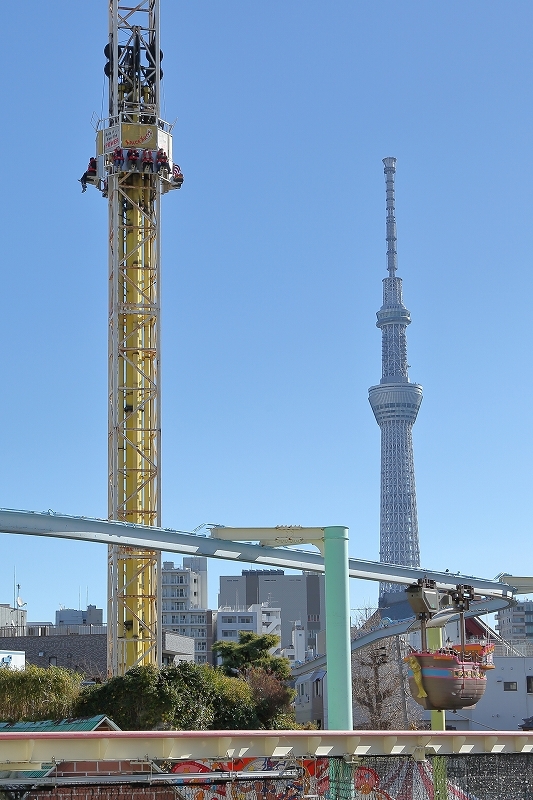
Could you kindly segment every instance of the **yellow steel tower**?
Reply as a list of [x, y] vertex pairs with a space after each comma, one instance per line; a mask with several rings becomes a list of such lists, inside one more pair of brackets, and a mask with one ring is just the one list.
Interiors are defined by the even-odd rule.
[[[97, 136], [97, 172], [86, 176], [108, 197], [109, 221], [109, 518], [144, 525], [161, 525], [160, 451], [160, 195], [181, 186], [184, 177], [172, 160], [171, 126], [160, 118], [161, 52], [159, 38], [159, 0], [125, 1], [109, 0], [109, 41], [104, 50], [107, 60], [105, 72], [109, 80], [109, 116], [99, 122]], [[108, 587], [108, 673], [119, 676], [135, 665], [161, 664], [161, 628], [159, 623], [160, 555], [155, 551], [115, 546], [109, 548]]]

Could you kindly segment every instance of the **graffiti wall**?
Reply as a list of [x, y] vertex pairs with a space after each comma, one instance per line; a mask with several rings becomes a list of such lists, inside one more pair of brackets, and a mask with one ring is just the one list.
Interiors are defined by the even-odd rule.
[[[533, 755], [502, 754], [496, 755], [432, 757], [419, 762], [410, 757], [372, 757], [350, 764], [339, 758], [279, 759], [238, 759], [214, 761], [182, 761], [176, 764], [160, 764], [161, 768], [179, 778], [177, 793], [181, 800], [294, 800], [299, 797], [308, 800], [424, 800], [533, 800]], [[278, 777], [285, 771], [291, 771], [291, 777]], [[272, 779], [264, 774], [269, 772], [273, 773]], [[228, 774], [235, 774], [235, 779], [228, 778]]]

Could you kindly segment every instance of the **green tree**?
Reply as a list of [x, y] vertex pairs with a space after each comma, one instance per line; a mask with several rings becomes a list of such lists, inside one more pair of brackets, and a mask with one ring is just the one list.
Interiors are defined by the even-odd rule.
[[270, 650], [279, 646], [280, 638], [273, 634], [258, 634], [248, 631], [240, 631], [238, 642], [215, 642], [212, 649], [215, 654], [221, 657], [222, 661], [221, 669], [227, 675], [246, 675], [249, 668], [260, 668], [273, 675], [280, 681], [285, 681], [291, 678], [290, 662], [287, 658], [271, 655]]
[[178, 665], [165, 667], [144, 666], [131, 669], [123, 676], [115, 677], [103, 684], [86, 688], [80, 696], [76, 711], [80, 715], [106, 714], [125, 730], [174, 729], [179, 730], [234, 729], [248, 729], [257, 727], [257, 719], [251, 690], [245, 680], [227, 677], [209, 666], [183, 662]]
[[251, 667], [246, 673], [246, 680], [250, 688], [255, 705], [255, 710], [259, 723], [258, 728], [274, 729], [287, 728], [293, 730], [296, 726], [292, 704], [296, 693], [275, 675], [260, 667]]
[[29, 665], [23, 670], [0, 669], [0, 718], [5, 721], [34, 721], [48, 719], [58, 719], [72, 716], [81, 689], [82, 675], [64, 668], [54, 667], [45, 668]]
[[297, 727], [292, 706], [295, 693], [286, 683], [291, 678], [290, 661], [283, 657], [272, 655], [270, 651], [280, 645], [280, 638], [272, 634], [259, 634], [241, 631], [238, 642], [216, 642], [212, 649], [222, 660], [221, 670], [227, 675], [239, 675], [244, 677], [251, 691], [255, 707], [258, 729], [293, 729]]
[[208, 667], [214, 693], [212, 701], [213, 716], [210, 728], [214, 730], [230, 730], [257, 729], [262, 727], [258, 717], [253, 691], [247, 680], [240, 678], [226, 676], [221, 671]]

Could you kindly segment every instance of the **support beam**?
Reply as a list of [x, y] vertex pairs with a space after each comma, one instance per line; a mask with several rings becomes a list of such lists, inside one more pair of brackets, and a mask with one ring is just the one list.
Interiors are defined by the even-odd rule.
[[[533, 752], [533, 732], [473, 732], [401, 731], [315, 731], [276, 731], [274, 737], [271, 731], [206, 731], [188, 732], [174, 731], [128, 732], [122, 731], [47, 733], [0, 733], [0, 748], [3, 762], [25, 763], [27, 769], [36, 769], [38, 764], [52, 762], [94, 760], [104, 761], [125, 760], [190, 760], [279, 757], [344, 757], [430, 755], [517, 753], [529, 754]], [[395, 745], [391, 753], [391, 740]]]
[[[291, 548], [283, 549], [242, 542], [227, 541], [168, 528], [150, 527], [128, 523], [77, 516], [6, 509], [0, 509], [0, 533], [31, 535], [141, 547], [168, 552], [209, 557], [254, 564], [324, 572], [324, 561], [320, 554]], [[395, 582], [407, 586], [424, 577], [435, 581], [438, 588], [444, 590], [453, 590], [459, 582], [474, 586], [475, 592], [487, 597], [512, 599], [514, 592], [513, 586], [501, 581], [418, 568], [412, 568], [355, 559], [349, 559], [349, 577], [367, 580]]]

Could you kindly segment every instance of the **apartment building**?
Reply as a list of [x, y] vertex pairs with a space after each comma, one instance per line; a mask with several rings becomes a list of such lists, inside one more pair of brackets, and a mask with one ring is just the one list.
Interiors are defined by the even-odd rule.
[[219, 608], [228, 608], [247, 609], [254, 605], [281, 609], [281, 648], [292, 648], [292, 631], [296, 620], [304, 628], [305, 648], [316, 650], [316, 634], [325, 627], [324, 575], [308, 572], [300, 574], [285, 574], [283, 570], [243, 570], [241, 575], [220, 576]]
[[527, 599], [514, 606], [512, 606], [496, 613], [496, 629], [501, 637], [509, 642], [522, 642], [529, 641], [533, 642], [533, 601]]
[[[223, 641], [238, 641], [240, 631], [250, 631], [257, 634], [273, 634], [281, 638], [281, 609], [255, 604], [248, 608], [238, 609], [227, 607], [218, 609], [216, 623], [216, 639]], [[277, 648], [274, 652], [279, 653], [281, 648]]]
[[193, 638], [195, 643], [194, 659], [196, 663], [212, 663], [212, 646], [214, 639], [213, 622], [213, 611], [207, 608], [207, 557], [184, 557], [182, 566], [177, 566], [172, 562], [162, 562], [162, 630]]

